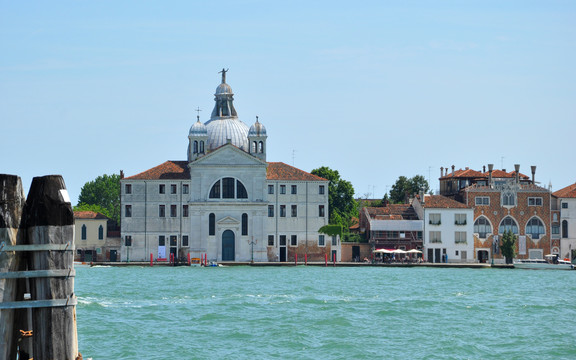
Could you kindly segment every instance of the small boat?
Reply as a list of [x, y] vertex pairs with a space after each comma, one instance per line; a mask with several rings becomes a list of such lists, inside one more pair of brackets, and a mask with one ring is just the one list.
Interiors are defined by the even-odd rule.
[[201, 259], [199, 258], [192, 258], [191, 261], [190, 265], [193, 267], [198, 267], [202, 266], [201, 261]]
[[518, 259], [514, 261], [514, 267], [522, 269], [535, 269], [558, 270], [573, 270], [574, 266], [570, 261], [558, 259], [557, 255], [549, 254], [551, 255], [545, 255], [546, 259]]

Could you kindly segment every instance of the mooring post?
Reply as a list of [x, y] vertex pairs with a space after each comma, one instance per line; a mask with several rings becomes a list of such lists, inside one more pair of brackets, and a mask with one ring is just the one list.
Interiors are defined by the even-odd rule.
[[307, 267], [307, 252], [305, 255], [305, 264]]
[[153, 264], [153, 255], [154, 254], [150, 253], [150, 265], [152, 268]]
[[34, 359], [52, 359], [75, 360], [78, 355], [78, 349], [75, 307], [77, 300], [74, 294], [74, 270], [73, 266], [74, 244], [74, 218], [69, 196], [62, 177], [57, 175], [33, 178], [23, 214], [23, 225], [25, 229], [30, 250], [29, 270], [39, 272], [57, 273], [47, 277], [32, 277], [30, 281], [31, 293]]
[[296, 252], [295, 254], [295, 266], [297, 266], [298, 258], [298, 256]]
[[326, 252], [325, 255], [325, 267], [327, 267], [328, 256]]
[[[20, 177], [14, 175], [0, 174], [0, 303], [6, 303], [24, 299], [18, 299], [18, 278], [10, 278], [10, 273], [19, 271], [25, 264], [24, 260], [19, 252], [5, 250], [7, 246], [24, 244], [24, 231], [19, 231], [20, 223], [25, 202], [25, 198]], [[18, 310], [10, 308], [0, 308], [0, 343], [4, 345], [0, 347], [0, 359], [15, 359], [19, 331], [23, 327], [30, 327], [26, 322], [26, 310]], [[15, 313], [21, 320], [15, 325]], [[27, 352], [31, 352], [30, 348]]]

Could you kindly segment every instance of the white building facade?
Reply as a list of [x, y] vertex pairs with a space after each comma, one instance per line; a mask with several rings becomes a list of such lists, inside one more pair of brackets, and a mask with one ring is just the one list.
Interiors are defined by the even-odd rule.
[[[551, 230], [555, 233], [560, 236], [560, 247], [559, 256], [562, 258], [567, 258], [571, 261], [574, 259], [573, 252], [576, 252], [576, 183], [552, 193], [556, 198], [559, 205], [560, 213], [558, 228]], [[555, 219], [552, 218], [553, 224]], [[556, 214], [552, 214], [553, 218]]]
[[328, 223], [328, 180], [279, 162], [266, 162], [267, 134], [265, 127], [257, 120], [250, 128], [239, 119], [233, 104], [233, 93], [226, 81], [226, 71], [222, 70], [222, 82], [216, 89], [214, 110], [208, 123], [201, 123], [199, 119], [190, 127], [187, 161], [169, 161], [139, 174], [121, 179], [121, 202], [122, 206], [121, 231], [123, 242], [121, 254], [122, 261], [170, 260], [171, 256], [175, 259], [198, 258], [206, 255], [209, 260], [245, 262], [250, 261], [292, 261], [297, 257], [302, 261], [306, 255], [311, 260], [324, 258], [324, 254], [340, 253], [340, 245], [327, 242], [317, 230]]
[[423, 219], [423, 249], [424, 257], [428, 262], [439, 263], [467, 263], [474, 262], [474, 249], [473, 226], [474, 213], [472, 208], [468, 207], [464, 204], [440, 195], [424, 195], [424, 201], [422, 201], [422, 196], [416, 198], [412, 204], [420, 219]]

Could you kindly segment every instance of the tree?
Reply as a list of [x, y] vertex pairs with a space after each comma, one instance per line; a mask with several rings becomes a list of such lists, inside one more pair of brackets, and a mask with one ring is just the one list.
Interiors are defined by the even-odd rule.
[[390, 193], [390, 203], [404, 203], [408, 197], [412, 195], [420, 192], [422, 190], [426, 194], [429, 190], [429, 185], [426, 179], [421, 175], [417, 175], [409, 179], [404, 176], [400, 176], [396, 182], [391, 188]]
[[341, 179], [337, 170], [333, 170], [325, 166], [312, 170], [312, 174], [322, 177], [329, 180], [328, 192], [329, 200], [329, 223], [335, 225], [341, 225], [348, 229], [351, 223], [351, 218], [357, 216], [357, 210], [358, 206], [354, 198], [354, 189], [351, 183], [348, 181]]
[[109, 175], [103, 174], [105, 175], [98, 176], [95, 180], [85, 183], [81, 190], [78, 200], [78, 206], [83, 204], [88, 205], [97, 205], [106, 210], [104, 214], [119, 224], [120, 222], [120, 175], [115, 174]]
[[506, 264], [512, 264], [515, 256], [515, 247], [516, 237], [511, 230], [507, 230], [503, 235], [501, 241], [500, 247], [502, 254], [506, 259]]

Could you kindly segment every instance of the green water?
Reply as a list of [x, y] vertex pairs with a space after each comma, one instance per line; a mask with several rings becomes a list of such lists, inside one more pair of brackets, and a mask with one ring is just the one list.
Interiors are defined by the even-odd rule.
[[108, 267], [78, 268], [75, 286], [79, 302], [77, 308], [79, 347], [85, 359], [271, 359], [275, 358], [318, 359], [576, 359], [576, 271], [542, 271], [495, 269], [368, 268], [300, 267], [242, 267], [211, 268], [165, 267]]

